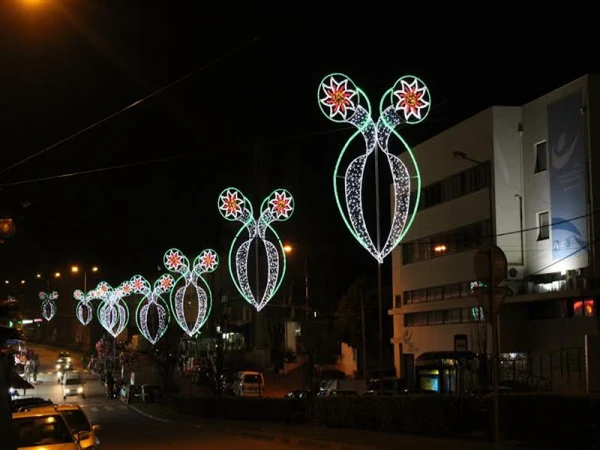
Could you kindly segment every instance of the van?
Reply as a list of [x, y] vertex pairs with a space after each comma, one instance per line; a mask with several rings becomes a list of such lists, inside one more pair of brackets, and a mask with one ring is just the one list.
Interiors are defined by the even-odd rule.
[[265, 388], [264, 383], [264, 378], [261, 372], [244, 371], [239, 373], [234, 384], [234, 394], [241, 397], [262, 397]]

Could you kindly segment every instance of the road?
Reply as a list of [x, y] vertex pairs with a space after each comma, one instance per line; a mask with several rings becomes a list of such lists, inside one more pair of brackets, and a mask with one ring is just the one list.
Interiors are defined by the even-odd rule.
[[[54, 378], [54, 364], [59, 350], [29, 345], [29, 347], [39, 355], [41, 364], [39, 379], [40, 383], [33, 392], [27, 390], [27, 396], [38, 396], [49, 399], [56, 403], [78, 403], [88, 415], [92, 423], [101, 425], [102, 429], [99, 434], [103, 450], [176, 450], [180, 449], [193, 450], [197, 449], [208, 450], [233, 450], [237, 449], [254, 450], [282, 450], [290, 446], [246, 438], [224, 435], [210, 428], [196, 427], [186, 424], [178, 424], [158, 422], [140, 415], [127, 407], [119, 400], [105, 398], [103, 387], [94, 375], [85, 373], [84, 378], [86, 382], [86, 398], [72, 397], [63, 402], [60, 386]], [[81, 362], [78, 355], [71, 352], [76, 370], [81, 370]]]

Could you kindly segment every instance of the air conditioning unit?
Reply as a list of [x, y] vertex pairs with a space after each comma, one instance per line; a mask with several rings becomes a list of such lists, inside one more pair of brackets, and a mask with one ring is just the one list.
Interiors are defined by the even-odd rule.
[[521, 280], [524, 278], [524, 274], [525, 270], [524, 266], [508, 266], [508, 272], [507, 270], [508, 280]]

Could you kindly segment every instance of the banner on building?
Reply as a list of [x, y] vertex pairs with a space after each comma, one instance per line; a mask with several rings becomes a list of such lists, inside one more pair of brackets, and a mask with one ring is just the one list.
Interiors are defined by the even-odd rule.
[[582, 92], [578, 91], [547, 106], [548, 127], [549, 179], [550, 183], [552, 258], [554, 262], [576, 254], [580, 256], [581, 252], [587, 252], [588, 243], [586, 194], [587, 184], [585, 156], [583, 118], [581, 114], [582, 100]]

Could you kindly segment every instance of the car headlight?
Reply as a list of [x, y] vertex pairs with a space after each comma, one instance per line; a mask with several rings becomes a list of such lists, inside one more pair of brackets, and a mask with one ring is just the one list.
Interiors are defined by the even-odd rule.
[[78, 387], [77, 389], [77, 393], [83, 393], [83, 387]]
[[65, 393], [70, 393], [70, 389], [69, 388], [65, 388]]
[[56, 370], [58, 370], [62, 367], [61, 366], [60, 364], [56, 364]]
[[63, 373], [62, 375], [62, 372], [58, 371], [60, 372], [57, 372], [57, 376], [58, 378], [62, 377]]

